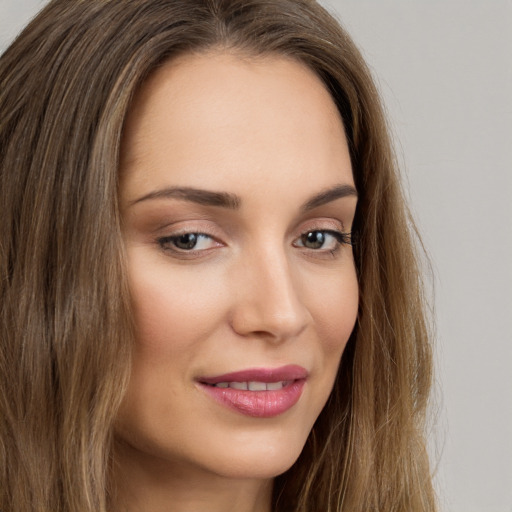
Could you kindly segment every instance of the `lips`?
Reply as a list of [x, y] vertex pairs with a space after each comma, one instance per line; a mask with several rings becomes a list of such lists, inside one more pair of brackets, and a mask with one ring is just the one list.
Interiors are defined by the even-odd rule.
[[297, 365], [288, 365], [277, 368], [254, 368], [215, 376], [201, 377], [196, 379], [200, 388], [218, 403], [245, 415], [260, 418], [268, 418], [276, 416], [285, 412], [295, 405], [301, 396], [308, 374], [306, 369]]

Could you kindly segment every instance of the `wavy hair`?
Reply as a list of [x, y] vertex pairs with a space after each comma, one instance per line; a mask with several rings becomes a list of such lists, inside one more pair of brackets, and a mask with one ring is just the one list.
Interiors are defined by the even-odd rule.
[[147, 76], [164, 62], [180, 54], [215, 49], [233, 50], [251, 55], [281, 54], [302, 62], [317, 74], [331, 93], [344, 122], [359, 199], [354, 227], [357, 237], [355, 258], [360, 290], [358, 322], [344, 353], [334, 389], [295, 465], [275, 480], [273, 503], [275, 512], [387, 512], [434, 511], [436, 507], [424, 437], [424, 419], [431, 381], [431, 352], [413, 225], [404, 200], [383, 111], [370, 72], [348, 35], [325, 9], [312, 0], [53, 0], [41, 11], [0, 58], [0, 509], [6, 512], [107, 512], [113, 454], [113, 426], [129, 377], [133, 333], [118, 204], [118, 167], [123, 124], [134, 95]]

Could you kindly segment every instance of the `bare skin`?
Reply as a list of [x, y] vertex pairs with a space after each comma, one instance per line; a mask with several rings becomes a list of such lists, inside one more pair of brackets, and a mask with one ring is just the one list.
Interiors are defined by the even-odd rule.
[[140, 453], [134, 454], [129, 446], [118, 447], [119, 461], [119, 469], [117, 482], [120, 499], [115, 510], [121, 511], [175, 512], [235, 511], [244, 512], [270, 512], [270, 507], [272, 488], [272, 480], [246, 479], [229, 479], [213, 474], [208, 471], [200, 472], [195, 468], [191, 469], [173, 460], [172, 466], [165, 460], [160, 464], [152, 458], [145, 459]]
[[[320, 80], [305, 66], [284, 57], [247, 58], [235, 54], [214, 52], [181, 57], [161, 67], [140, 90], [128, 119], [123, 142], [120, 191], [129, 274], [137, 334], [130, 385], [118, 418], [115, 475], [119, 495], [114, 512], [271, 512], [272, 480], [293, 465], [330, 393], [345, 345], [355, 324], [358, 305], [358, 286], [349, 237], [357, 201], [345, 132], [336, 107]], [[293, 384], [301, 387], [296, 401], [270, 416], [266, 407], [248, 413], [211, 398], [211, 385], [203, 379], [251, 369], [277, 370], [291, 365], [303, 369], [305, 378], [280, 379], [284, 392]], [[260, 392], [248, 389], [241, 396]]]

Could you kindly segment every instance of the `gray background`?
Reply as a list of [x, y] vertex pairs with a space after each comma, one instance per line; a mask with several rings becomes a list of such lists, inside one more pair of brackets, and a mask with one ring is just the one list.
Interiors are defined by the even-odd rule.
[[[512, 512], [512, 155], [512, 0], [506, 0], [429, 0], [323, 0], [323, 4], [333, 10], [361, 48], [375, 74], [388, 110], [404, 172], [404, 180], [416, 219], [433, 263], [435, 277], [431, 281], [435, 301], [437, 325], [437, 396], [431, 428], [431, 449], [442, 512]], [[0, 51], [45, 2], [41, 0], [0, 0]]]

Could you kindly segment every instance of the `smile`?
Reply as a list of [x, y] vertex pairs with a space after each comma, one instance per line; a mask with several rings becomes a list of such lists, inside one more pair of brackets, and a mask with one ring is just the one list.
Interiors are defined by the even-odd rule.
[[250, 381], [248, 382], [220, 382], [216, 384], [212, 384], [212, 386], [220, 388], [228, 388], [241, 390], [258, 391], [269, 391], [279, 390], [285, 387], [291, 383], [290, 381], [267, 382]]
[[256, 418], [269, 418], [280, 415], [293, 407], [301, 397], [308, 373], [303, 367], [295, 365], [289, 365], [278, 368], [272, 369], [261, 368], [250, 369], [212, 377], [205, 377], [197, 379], [199, 387], [219, 404], [239, 413]]

